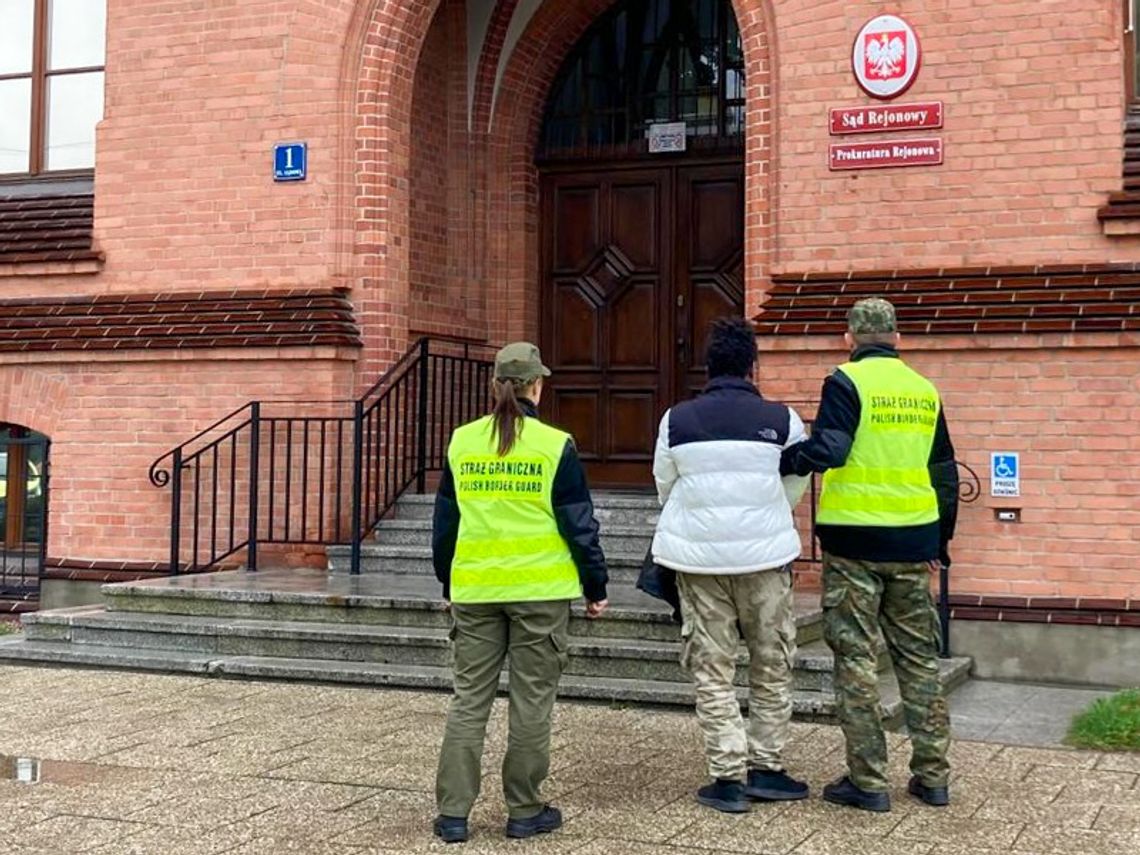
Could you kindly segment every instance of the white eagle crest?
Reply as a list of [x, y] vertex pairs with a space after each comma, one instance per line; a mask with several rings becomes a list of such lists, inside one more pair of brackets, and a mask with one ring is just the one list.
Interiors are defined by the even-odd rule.
[[886, 79], [898, 75], [902, 70], [899, 64], [903, 60], [905, 52], [905, 42], [897, 35], [889, 39], [888, 33], [882, 33], [881, 38], [873, 38], [866, 44], [866, 55], [869, 66], [868, 70], [870, 75]]

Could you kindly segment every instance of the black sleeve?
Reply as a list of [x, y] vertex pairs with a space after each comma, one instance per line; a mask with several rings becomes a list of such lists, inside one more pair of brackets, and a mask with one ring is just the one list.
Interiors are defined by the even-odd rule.
[[443, 597], [450, 600], [450, 575], [456, 547], [460, 518], [460, 512], [456, 497], [453, 476], [448, 464], [445, 460], [443, 473], [436, 497], [433, 515], [432, 546], [433, 563], [436, 576], [443, 586]]
[[861, 414], [858, 394], [850, 379], [836, 370], [823, 383], [819, 408], [808, 439], [789, 447], [782, 453], [780, 470], [781, 476], [792, 475], [801, 476], [843, 466], [848, 458]]
[[948, 566], [949, 562], [948, 545], [955, 532], [958, 510], [960, 481], [955, 455], [955, 451], [950, 438], [944, 412], [940, 411], [933, 445], [928, 465], [931, 481], [938, 498], [941, 535], [941, 560]]
[[552, 504], [559, 531], [567, 543], [578, 570], [585, 598], [590, 602], [599, 602], [607, 598], [608, 571], [599, 540], [599, 526], [594, 514], [594, 510], [584, 471], [572, 441], [568, 440], [555, 475], [553, 487]]

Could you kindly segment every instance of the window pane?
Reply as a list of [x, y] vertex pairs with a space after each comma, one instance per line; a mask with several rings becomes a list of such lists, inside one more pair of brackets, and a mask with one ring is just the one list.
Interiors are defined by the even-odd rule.
[[105, 0], [49, 0], [49, 70], [57, 70], [97, 66], [103, 66], [105, 54]]
[[0, 74], [29, 73], [32, 69], [34, 29], [34, 0], [0, 0]]
[[103, 117], [104, 76], [101, 71], [83, 74], [61, 75], [48, 78], [46, 161], [46, 170], [90, 168], [94, 167], [94, 149], [95, 125]]
[[0, 123], [0, 173], [26, 173], [30, 167], [31, 79], [18, 79], [16, 80], [0, 81], [0, 115], [4, 119]]

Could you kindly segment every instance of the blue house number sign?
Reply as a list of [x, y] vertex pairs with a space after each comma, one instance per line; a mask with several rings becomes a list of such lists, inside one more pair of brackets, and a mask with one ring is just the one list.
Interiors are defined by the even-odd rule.
[[283, 143], [274, 145], [274, 180], [278, 182], [291, 181], [302, 181], [306, 179], [307, 171], [307, 143]]

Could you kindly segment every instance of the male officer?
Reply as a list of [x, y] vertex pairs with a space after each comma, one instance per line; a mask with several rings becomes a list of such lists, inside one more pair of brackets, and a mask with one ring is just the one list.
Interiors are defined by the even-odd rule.
[[949, 715], [938, 674], [939, 622], [930, 594], [928, 576], [939, 560], [949, 566], [948, 544], [953, 535], [957, 512], [958, 480], [953, 449], [936, 387], [899, 358], [895, 308], [887, 300], [875, 298], [858, 301], [849, 313], [845, 339], [853, 354], [826, 379], [810, 440], [789, 447], [782, 455], [781, 474], [825, 473], [817, 517], [817, 531], [823, 550], [823, 597], [825, 638], [835, 655], [837, 703], [846, 740], [849, 774], [824, 788], [825, 801], [876, 811], [889, 811], [886, 746], [880, 718], [877, 678], [877, 638], [881, 629], [897, 676], [913, 748], [909, 792], [928, 805], [948, 805], [948, 772]]

